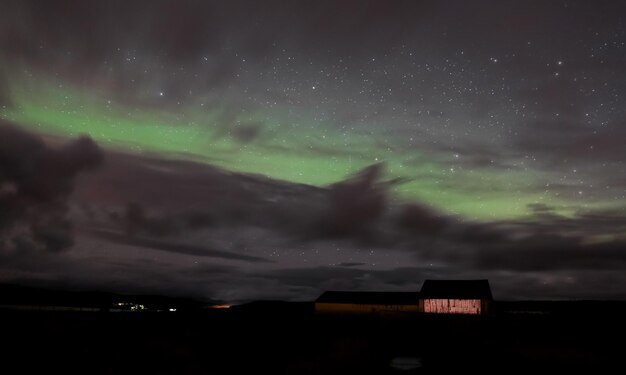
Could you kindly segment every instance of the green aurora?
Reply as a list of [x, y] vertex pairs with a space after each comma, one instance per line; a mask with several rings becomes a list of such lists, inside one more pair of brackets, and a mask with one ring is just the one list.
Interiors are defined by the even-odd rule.
[[[407, 177], [410, 181], [394, 188], [396, 198], [403, 200], [417, 200], [444, 212], [480, 220], [501, 220], [522, 218], [530, 214], [529, 204], [543, 203], [552, 206], [562, 215], [570, 215], [580, 208], [580, 202], [575, 202], [545, 188], [551, 177], [549, 172], [528, 168], [466, 168], [456, 160], [459, 156], [441, 152], [424, 152], [407, 144], [405, 139], [385, 132], [384, 128], [367, 132], [342, 132], [332, 125], [310, 120], [308, 126], [291, 125], [287, 108], [273, 108], [239, 115], [237, 120], [242, 123], [262, 122], [265, 126], [258, 138], [251, 142], [242, 142], [221, 127], [219, 108], [204, 108], [200, 99], [174, 107], [132, 106], [111, 99], [109, 93], [75, 85], [41, 74], [15, 74], [10, 81], [10, 105], [0, 109], [0, 116], [38, 133], [70, 137], [87, 134], [106, 147], [123, 151], [156, 154], [162, 157], [187, 159], [215, 165], [234, 171], [259, 174], [287, 181], [322, 186], [334, 183], [370, 164], [385, 161], [390, 177]], [[591, 202], [585, 207], [598, 208], [605, 206], [603, 202]]]

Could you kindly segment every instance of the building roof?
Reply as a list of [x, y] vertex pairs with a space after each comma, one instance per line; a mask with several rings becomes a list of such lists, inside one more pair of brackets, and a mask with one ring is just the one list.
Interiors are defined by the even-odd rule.
[[389, 305], [417, 305], [419, 302], [419, 292], [357, 292], [335, 291], [325, 291], [316, 301], [316, 303], [333, 303], [338, 304], [342, 303], [349, 304], [366, 304]]
[[421, 290], [421, 297], [424, 298], [451, 299], [493, 299], [492, 296], [488, 280], [484, 279], [479, 280], [425, 280]]

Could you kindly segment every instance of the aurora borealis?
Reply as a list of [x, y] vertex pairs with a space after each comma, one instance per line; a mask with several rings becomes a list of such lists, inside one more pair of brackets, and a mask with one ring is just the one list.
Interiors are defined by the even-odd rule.
[[[369, 125], [344, 130], [334, 121], [314, 121], [314, 114], [288, 114], [288, 107], [271, 110], [259, 109], [255, 112], [238, 114], [231, 127], [225, 129], [220, 123], [224, 117], [219, 109], [203, 110], [203, 104], [192, 101], [188, 106], [172, 108], [130, 108], [121, 103], [112, 103], [105, 94], [94, 95], [87, 89], [69, 87], [57, 80], [52, 82], [44, 76], [35, 78], [33, 84], [18, 82], [12, 100], [16, 105], [4, 112], [5, 118], [44, 133], [66, 136], [89, 135], [95, 139], [116, 148], [162, 154], [215, 164], [234, 171], [259, 173], [272, 178], [322, 186], [335, 182], [373, 163], [386, 162], [391, 173], [413, 178], [398, 191], [408, 199], [421, 199], [432, 203], [436, 208], [477, 218], [510, 218], [530, 214], [526, 205], [539, 202], [560, 206], [560, 210], [571, 213], [568, 197], [560, 197], [560, 192], [545, 188], [545, 181], [551, 178], [546, 171], [516, 167], [527, 162], [523, 156], [514, 157], [510, 166], [496, 169], [489, 165], [467, 168], [453, 145], [445, 146], [445, 150], [425, 151], [392, 132]], [[245, 140], [245, 130], [261, 138], [255, 142]], [[525, 191], [511, 202], [510, 192], [517, 189]], [[466, 192], [471, 187], [472, 201], [468, 202]], [[302, 123], [293, 124], [294, 118], [301, 118]], [[607, 204], [601, 201], [597, 205]]]
[[[512, 298], [626, 296], [621, 266], [626, 265], [625, 81], [626, 33], [623, 4], [609, 1], [518, 2], [404, 1], [291, 2], [107, 1], [4, 2], [0, 23], [0, 116], [3, 122], [44, 140], [52, 149], [86, 134], [104, 151], [102, 167], [79, 175], [71, 192], [63, 193], [75, 243], [60, 253], [19, 256], [15, 230], [24, 222], [5, 220], [4, 281], [24, 280], [125, 290], [134, 288], [239, 301], [260, 297], [307, 299], [324, 289], [416, 289], [424, 277], [490, 277], [499, 296]], [[20, 193], [20, 183], [0, 172], [3, 200]]]

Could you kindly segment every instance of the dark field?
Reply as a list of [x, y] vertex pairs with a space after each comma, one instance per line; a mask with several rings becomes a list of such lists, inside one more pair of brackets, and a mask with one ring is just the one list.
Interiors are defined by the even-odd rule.
[[14, 373], [155, 374], [335, 374], [339, 373], [382, 374], [399, 372], [389, 366], [395, 357], [418, 357], [423, 365], [421, 369], [412, 371], [423, 373], [447, 373], [454, 369], [471, 370], [494, 373], [527, 373], [554, 370], [558, 371], [623, 372], [625, 326], [621, 313], [582, 313], [520, 314], [502, 313], [489, 317], [414, 316], [399, 318], [361, 317], [315, 317], [310, 310], [310, 305], [300, 305], [297, 309], [281, 307], [199, 311], [194, 313], [144, 312], [51, 312], [0, 310], [0, 331], [2, 335], [2, 366]]

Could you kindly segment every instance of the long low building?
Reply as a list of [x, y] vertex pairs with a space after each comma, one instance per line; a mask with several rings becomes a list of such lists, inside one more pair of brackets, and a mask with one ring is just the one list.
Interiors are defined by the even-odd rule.
[[315, 309], [316, 313], [352, 314], [377, 314], [407, 312], [419, 312], [419, 293], [415, 292], [355, 292], [333, 291], [326, 291], [315, 301]]
[[363, 292], [329, 291], [323, 293], [315, 302], [315, 313], [342, 314], [377, 314], [406, 312], [436, 314], [455, 314], [484, 315], [489, 314], [493, 300], [488, 280], [426, 280], [423, 284], [421, 292]]

